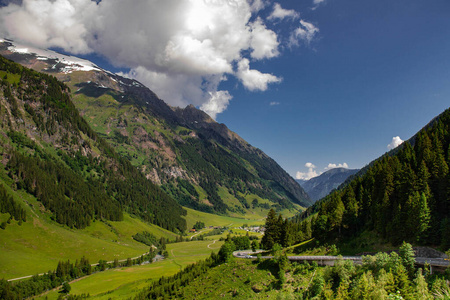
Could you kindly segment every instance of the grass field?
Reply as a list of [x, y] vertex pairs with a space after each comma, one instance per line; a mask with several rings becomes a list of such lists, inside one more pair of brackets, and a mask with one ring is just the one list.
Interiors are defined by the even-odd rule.
[[220, 226], [239, 227], [244, 224], [253, 225], [262, 225], [266, 222], [263, 218], [259, 217], [251, 219], [252, 218], [242, 218], [226, 216], [220, 216], [203, 212], [197, 211], [189, 208], [185, 208], [188, 213], [185, 219], [186, 219], [188, 228], [192, 228], [195, 223], [199, 221], [204, 223], [206, 227], [213, 226]]
[[[20, 225], [15, 221], [7, 225], [6, 229], [0, 231], [0, 278], [8, 279], [47, 272], [56, 268], [58, 261], [67, 260], [75, 261], [83, 256], [87, 257], [91, 263], [95, 263], [102, 259], [108, 260], [121, 259], [138, 256], [148, 251], [148, 247], [133, 240], [132, 235], [146, 230], [158, 237], [163, 237], [174, 240], [177, 235], [154, 225], [143, 222], [132, 216], [126, 214], [123, 222], [104, 222], [96, 221], [83, 230], [73, 230], [51, 221], [48, 214], [42, 211], [40, 204], [37, 200], [24, 192], [11, 190], [11, 194], [27, 209], [27, 221]], [[229, 226], [238, 227], [245, 223], [252, 224], [263, 224], [263, 220], [249, 220], [203, 213], [187, 208], [188, 213], [186, 217], [188, 225], [192, 227], [197, 221], [202, 221], [208, 226]], [[0, 214], [1, 221], [8, 218], [9, 214]]]
[[[84, 256], [92, 263], [98, 262], [99, 259], [112, 260], [138, 256], [148, 251], [148, 246], [144, 245], [133, 240], [131, 236], [138, 232], [147, 231], [159, 237], [163, 236], [170, 239], [175, 239], [175, 234], [151, 224], [145, 223], [126, 214], [123, 222], [94, 222], [84, 230], [73, 230], [51, 221], [48, 214], [43, 212], [39, 202], [29, 195], [21, 191], [15, 192], [11, 192], [27, 211], [27, 221], [19, 225], [17, 221], [12, 221], [5, 229], [0, 231], [0, 278], [9, 279], [46, 272], [55, 269], [59, 260], [69, 260], [74, 261]], [[7, 214], [1, 214], [0, 219], [5, 218]]]
[[[131, 297], [141, 289], [147, 286], [150, 282], [163, 276], [171, 276], [188, 265], [208, 257], [212, 251], [217, 251], [224, 242], [202, 241], [196, 241], [194, 242], [188, 242], [168, 244], [166, 249], [169, 253], [169, 257], [162, 261], [150, 264], [139, 266], [109, 270], [91, 275], [71, 283], [71, 295], [89, 294], [94, 299], [121, 299]], [[45, 299], [46, 296], [50, 300], [58, 298], [58, 291], [53, 291], [37, 299]]]

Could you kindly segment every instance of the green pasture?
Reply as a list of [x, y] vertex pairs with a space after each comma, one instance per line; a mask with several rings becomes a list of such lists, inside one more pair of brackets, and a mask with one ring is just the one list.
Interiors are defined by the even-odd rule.
[[[132, 235], [146, 230], [158, 237], [164, 237], [174, 241], [175, 234], [151, 224], [145, 223], [132, 216], [125, 214], [124, 221], [119, 222], [105, 221], [95, 221], [89, 226], [82, 230], [71, 229], [56, 223], [50, 219], [49, 215], [35, 198], [24, 192], [9, 190], [15, 199], [23, 205], [27, 212], [27, 221], [20, 225], [14, 219], [5, 229], [0, 231], [0, 278], [10, 279], [47, 272], [56, 268], [58, 261], [65, 260], [75, 261], [83, 256], [87, 257], [91, 263], [95, 263], [102, 259], [109, 261], [116, 258], [121, 259], [138, 256], [148, 251], [148, 247], [133, 240]], [[187, 223], [191, 227], [198, 221], [204, 222], [206, 226], [228, 226], [232, 228], [239, 227], [246, 223], [250, 225], [259, 225], [265, 223], [261, 220], [250, 220], [225, 216], [221, 216], [200, 212], [187, 208], [188, 213], [186, 217]], [[4, 213], [0, 218], [5, 220], [9, 217]]]
[[[167, 244], [167, 250], [170, 256], [165, 260], [145, 265], [114, 269], [101, 272], [83, 278], [70, 283], [72, 288], [71, 295], [89, 294], [94, 299], [121, 299], [131, 297], [141, 289], [149, 285], [151, 281], [159, 278], [163, 276], [171, 276], [188, 265], [208, 257], [212, 251], [217, 252], [223, 243], [218, 241], [195, 241], [181, 243]], [[46, 296], [50, 300], [58, 298], [58, 291], [53, 291], [47, 294], [43, 295], [37, 299], [45, 299]]]
[[[44, 212], [39, 202], [28, 194], [20, 191], [16, 192], [10, 191], [16, 200], [20, 202], [27, 212], [27, 221], [20, 225], [14, 219], [4, 230], [0, 230], [0, 278], [8, 279], [47, 272], [56, 268], [58, 261], [63, 260], [69, 260], [74, 261], [84, 256], [92, 263], [96, 263], [101, 259], [107, 260], [122, 259], [139, 256], [148, 251], [148, 246], [144, 245], [133, 240], [132, 235], [146, 230], [158, 237], [163, 236], [172, 240], [175, 239], [175, 234], [150, 224], [145, 223], [126, 214], [123, 222], [107, 222], [95, 221], [88, 228], [81, 230], [71, 229], [51, 221], [48, 214]], [[7, 214], [1, 214], [0, 219], [7, 218]]]
[[183, 207], [188, 211], [186, 218], [188, 228], [192, 228], [194, 224], [198, 221], [200, 221], [204, 223], [206, 227], [213, 226], [220, 226], [239, 227], [244, 224], [253, 225], [262, 225], [266, 221], [261, 218], [243, 218], [227, 216], [221, 216], [213, 214], [197, 211], [189, 208]]

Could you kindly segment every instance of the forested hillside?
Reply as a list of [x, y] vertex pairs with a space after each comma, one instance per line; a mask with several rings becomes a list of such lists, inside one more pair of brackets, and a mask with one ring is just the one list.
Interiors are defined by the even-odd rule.
[[[185, 212], [178, 203], [150, 181], [146, 179], [142, 173], [123, 158], [103, 139], [97, 135], [80, 115], [71, 100], [70, 89], [64, 84], [52, 76], [33, 71], [0, 57], [0, 146], [1, 172], [11, 188], [18, 190], [22, 189], [36, 197], [42, 204], [44, 209], [50, 212], [55, 221], [73, 228], [84, 228], [94, 220], [122, 220], [124, 211], [138, 216], [142, 219], [173, 231], [185, 231], [186, 223], [182, 216]], [[9, 196], [1, 197], [0, 209], [3, 213], [8, 212], [17, 219], [27, 219]], [[1, 190], [2, 195], [8, 193]]]
[[326, 240], [331, 238], [348, 237], [355, 236], [365, 230], [374, 231], [387, 241], [397, 244], [406, 241], [417, 244], [432, 245], [438, 245], [447, 250], [450, 246], [450, 175], [449, 171], [450, 155], [450, 110], [446, 110], [412, 138], [393, 151], [372, 163], [363, 175], [354, 179], [344, 188], [331, 194], [302, 215], [303, 223], [312, 223], [313, 230], [312, 235], [317, 238]]
[[191, 105], [185, 108], [170, 107], [148, 88], [137, 82], [103, 70], [95, 66], [89, 66], [89, 71], [78, 71], [83, 68], [78, 65], [68, 65], [70, 56], [64, 60], [50, 59], [30, 53], [15, 52], [13, 43], [6, 41], [0, 44], [0, 53], [15, 61], [39, 71], [50, 73], [67, 84], [71, 89], [74, 104], [86, 121], [96, 133], [112, 145], [117, 153], [128, 160], [148, 178], [181, 204], [201, 211], [239, 216], [253, 213], [254, 207], [268, 211], [271, 207], [278, 210], [291, 209], [293, 213], [311, 204], [309, 197], [295, 180], [290, 176], [272, 159], [260, 150], [252, 146], [224, 125], [216, 122], [205, 113]]

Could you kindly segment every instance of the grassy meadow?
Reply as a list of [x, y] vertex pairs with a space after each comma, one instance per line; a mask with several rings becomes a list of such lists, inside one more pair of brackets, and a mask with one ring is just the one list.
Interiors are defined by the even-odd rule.
[[[71, 294], [76, 295], [85, 294], [89, 293], [92, 299], [116, 299], [129, 298], [140, 289], [146, 287], [150, 282], [163, 276], [170, 276], [176, 273], [188, 265], [208, 257], [212, 251], [217, 252], [224, 242], [216, 241], [199, 241], [176, 243], [167, 245], [167, 249], [169, 256], [167, 259], [150, 264], [113, 269], [98, 273], [76, 280], [70, 284], [72, 288]], [[46, 296], [49, 300], [58, 298], [59, 292], [56, 290], [40, 296], [36, 299], [45, 299]]]
[[[0, 266], [0, 278], [10, 279], [47, 272], [56, 268], [58, 261], [65, 260], [74, 261], [84, 256], [92, 263], [96, 263], [101, 259], [109, 261], [139, 256], [148, 251], [148, 246], [137, 242], [132, 239], [133, 235], [139, 232], [147, 231], [158, 237], [164, 237], [170, 240], [174, 240], [176, 235], [157, 226], [143, 222], [125, 213], [124, 221], [118, 222], [106, 221], [95, 221], [89, 226], [82, 230], [71, 229], [56, 223], [50, 219], [49, 215], [35, 198], [24, 192], [11, 190], [10, 193], [20, 202], [27, 212], [27, 221], [20, 225], [14, 219], [4, 230], [0, 230]], [[259, 225], [265, 222], [260, 219], [252, 220], [215, 215], [201, 212], [186, 208], [188, 212], [186, 219], [190, 229], [198, 221], [204, 222], [206, 226], [227, 226], [232, 228], [241, 226], [246, 223], [250, 225]], [[0, 214], [0, 221], [9, 219], [9, 214]], [[220, 237], [207, 237], [211, 239]], [[194, 234], [191, 233], [188, 238]]]

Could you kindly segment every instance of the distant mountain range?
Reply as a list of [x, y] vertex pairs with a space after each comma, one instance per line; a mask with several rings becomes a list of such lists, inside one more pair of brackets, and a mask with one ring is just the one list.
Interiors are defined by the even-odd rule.
[[296, 180], [303, 188], [309, 196], [311, 200], [315, 202], [328, 195], [331, 191], [335, 189], [345, 182], [347, 178], [357, 173], [359, 169], [334, 168], [325, 172], [320, 175], [309, 180]]
[[256, 207], [266, 210], [272, 208], [297, 210], [312, 204], [307, 194], [299, 184], [272, 159], [259, 149], [252, 146], [224, 125], [216, 122], [205, 113], [191, 105], [185, 108], [170, 107], [149, 89], [138, 82], [104, 70], [89, 61], [70, 56], [17, 44], [7, 40], [0, 40], [0, 55], [38, 71], [53, 75], [69, 87], [73, 104], [93, 130], [110, 144], [116, 152], [129, 161], [148, 179], [160, 187], [170, 196], [182, 205], [203, 211], [222, 214], [242, 215], [253, 212]]

